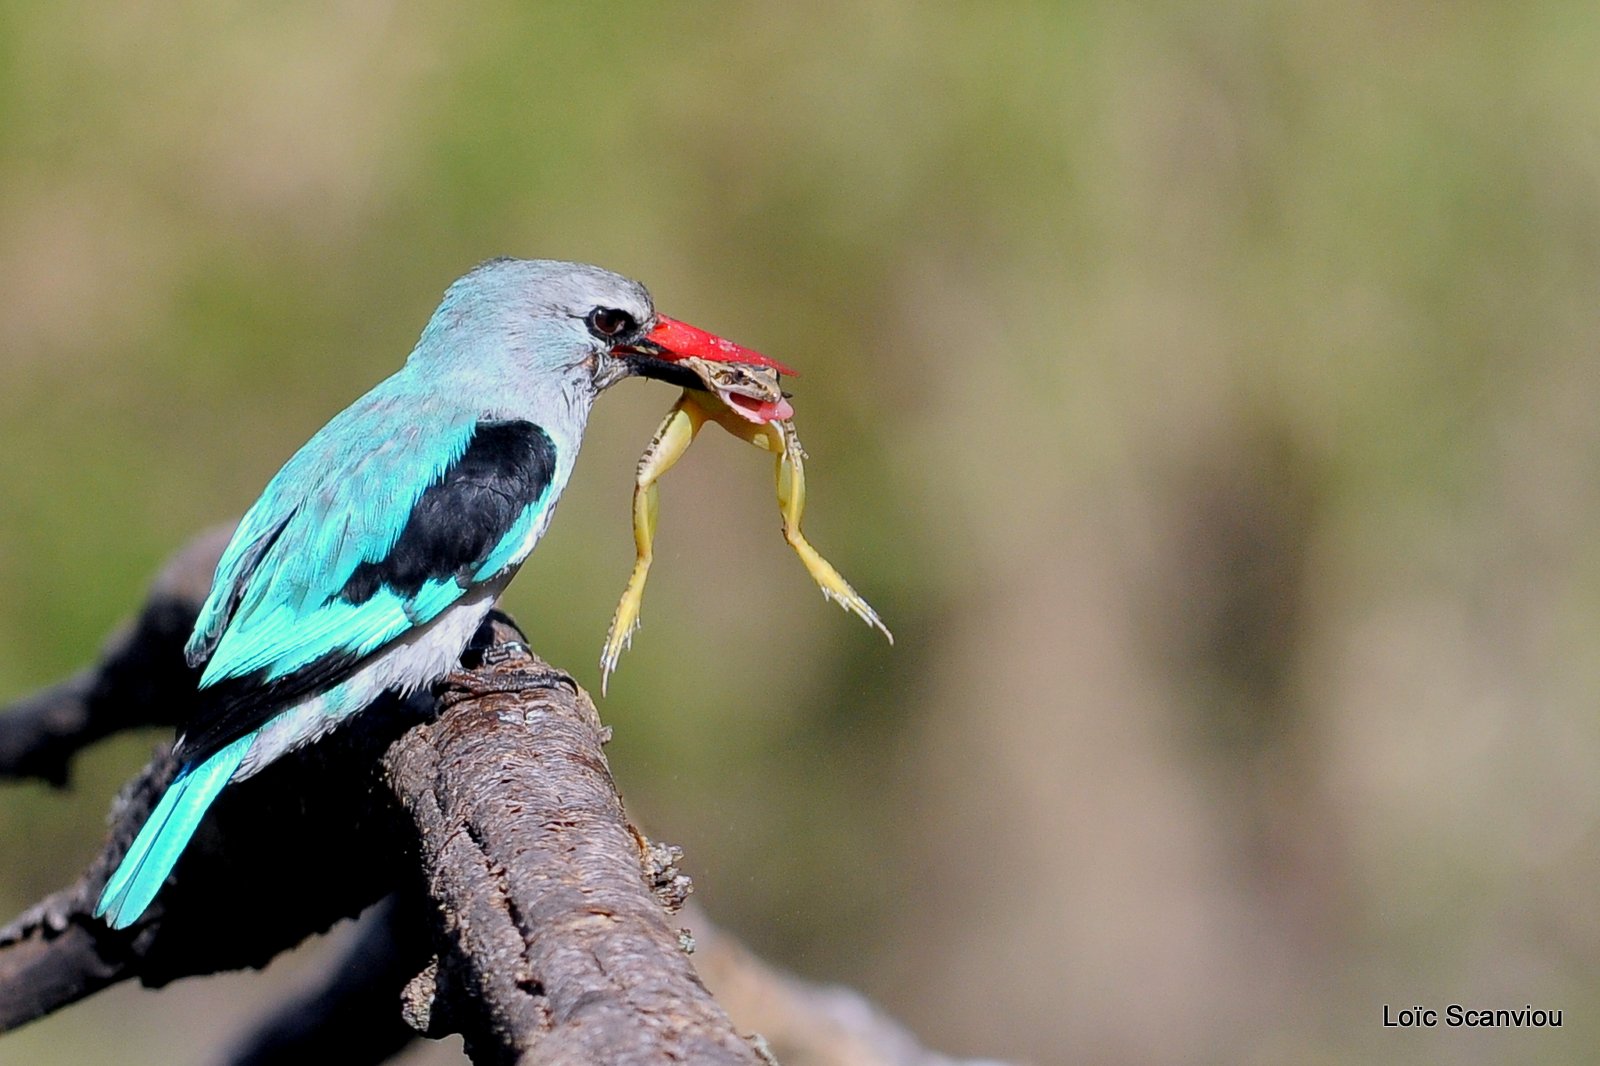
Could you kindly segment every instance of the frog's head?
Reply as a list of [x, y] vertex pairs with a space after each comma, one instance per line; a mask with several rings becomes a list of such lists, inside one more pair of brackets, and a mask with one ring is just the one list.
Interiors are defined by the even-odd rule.
[[679, 365], [693, 372], [727, 407], [740, 416], [756, 424], [779, 422], [793, 418], [794, 412], [780, 386], [780, 374], [776, 368], [747, 364], [716, 361], [694, 357], [679, 360]]

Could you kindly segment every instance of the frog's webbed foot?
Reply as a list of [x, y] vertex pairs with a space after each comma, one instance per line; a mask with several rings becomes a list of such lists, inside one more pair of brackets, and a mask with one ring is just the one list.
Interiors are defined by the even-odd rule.
[[633, 501], [633, 527], [636, 551], [636, 562], [609, 629], [600, 662], [602, 673], [602, 695], [606, 692], [610, 673], [616, 668], [621, 652], [631, 644], [631, 636], [638, 626], [643, 592], [653, 556], [652, 548], [659, 506], [657, 482], [686, 452], [706, 418], [704, 410], [689, 392], [685, 392], [668, 413], [638, 464]]
[[791, 420], [755, 424], [723, 408], [705, 412], [732, 435], [775, 454], [778, 503], [783, 517], [783, 535], [824, 595], [881, 632], [892, 645], [893, 636], [870, 605], [810, 543], [802, 533], [801, 523], [805, 502], [804, 452]]

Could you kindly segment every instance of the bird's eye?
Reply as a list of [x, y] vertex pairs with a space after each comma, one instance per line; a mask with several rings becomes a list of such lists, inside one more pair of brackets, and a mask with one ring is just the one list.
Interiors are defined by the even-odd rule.
[[591, 333], [600, 339], [612, 339], [632, 331], [637, 327], [631, 315], [624, 311], [612, 308], [596, 307], [587, 316], [586, 323]]

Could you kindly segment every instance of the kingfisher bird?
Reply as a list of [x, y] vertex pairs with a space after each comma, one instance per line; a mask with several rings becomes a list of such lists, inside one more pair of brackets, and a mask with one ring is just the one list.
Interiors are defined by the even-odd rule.
[[540, 539], [572, 471], [592, 403], [605, 388], [635, 374], [693, 387], [699, 380], [674, 362], [690, 357], [791, 371], [763, 355], [657, 313], [644, 285], [593, 265], [503, 257], [480, 265], [450, 285], [402, 368], [338, 414], [287, 461], [244, 516], [220, 560], [186, 649], [190, 667], [200, 668], [200, 706], [175, 743], [180, 769], [105, 886], [94, 912], [115, 929], [137, 922], [159, 891], [208, 808], [227, 784], [250, 777], [280, 757], [322, 736], [387, 692], [410, 693], [450, 673], [490, 608]]

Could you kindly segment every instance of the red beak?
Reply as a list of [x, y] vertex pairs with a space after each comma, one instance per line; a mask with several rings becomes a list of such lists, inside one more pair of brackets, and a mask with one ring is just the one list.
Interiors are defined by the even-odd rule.
[[794, 370], [762, 354], [695, 327], [664, 316], [658, 316], [657, 326], [644, 339], [659, 348], [658, 357], [669, 361], [693, 356], [711, 361], [752, 365], [773, 369], [784, 375], [795, 376]]

